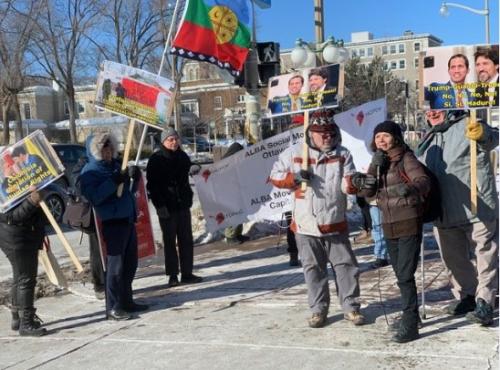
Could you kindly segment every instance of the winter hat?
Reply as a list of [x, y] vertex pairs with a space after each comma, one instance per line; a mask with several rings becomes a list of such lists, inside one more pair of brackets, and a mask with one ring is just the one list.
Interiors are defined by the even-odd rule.
[[373, 135], [375, 137], [377, 133], [383, 132], [391, 134], [394, 138], [399, 139], [402, 144], [404, 142], [402, 133], [401, 129], [399, 125], [392, 121], [384, 121], [376, 126], [374, 130]]
[[333, 111], [331, 110], [322, 109], [314, 112], [311, 116], [309, 125], [308, 129], [312, 132], [330, 132], [335, 130], [335, 123], [333, 117]]
[[166, 130], [163, 130], [161, 134], [161, 142], [163, 143], [168, 137], [176, 135], [177, 136], [179, 136], [177, 132], [173, 127], [169, 126]]

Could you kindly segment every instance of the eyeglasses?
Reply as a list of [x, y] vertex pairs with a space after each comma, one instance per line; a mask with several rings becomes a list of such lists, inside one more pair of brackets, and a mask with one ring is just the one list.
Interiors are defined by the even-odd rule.
[[329, 137], [334, 138], [336, 136], [335, 132], [327, 131], [325, 132], [313, 132], [316, 134], [322, 137], [323, 138], [327, 138]]

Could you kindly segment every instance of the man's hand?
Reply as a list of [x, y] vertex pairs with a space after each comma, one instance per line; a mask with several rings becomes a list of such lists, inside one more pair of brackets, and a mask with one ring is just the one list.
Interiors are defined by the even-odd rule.
[[475, 121], [475, 122], [470, 121], [467, 125], [466, 127], [465, 134], [466, 137], [472, 140], [478, 141], [479, 139], [480, 141], [483, 136], [484, 132], [484, 130], [482, 126], [479, 122]]
[[138, 182], [140, 180], [141, 176], [141, 171], [139, 167], [134, 165], [135, 166], [129, 166], [128, 169], [128, 176], [133, 179], [134, 182]]
[[303, 182], [309, 183], [311, 181], [313, 174], [310, 172], [306, 170], [300, 170], [298, 174], [295, 174], [295, 183], [298, 185], [302, 183]]
[[375, 167], [384, 168], [388, 163], [389, 159], [386, 153], [383, 151], [379, 149], [373, 154], [372, 158], [371, 165]]
[[410, 186], [404, 183], [403, 183], [387, 187], [387, 192], [390, 197], [404, 197], [410, 194], [412, 190]]
[[190, 176], [194, 176], [198, 174], [201, 170], [201, 166], [198, 164], [194, 164], [190, 167], [189, 174]]
[[351, 176], [351, 181], [354, 186], [359, 190], [364, 189], [375, 189], [377, 185], [377, 181], [375, 177], [371, 175], [357, 172]]
[[157, 209], [157, 214], [159, 218], [168, 219], [170, 216], [170, 214], [166, 206], [162, 206]]
[[118, 185], [127, 182], [129, 179], [129, 175], [127, 171], [117, 171], [113, 173], [111, 177], [113, 181], [114, 182]]
[[36, 190], [36, 188], [31, 192], [30, 197], [30, 201], [35, 205], [39, 205], [42, 200], [46, 197], [47, 192], [44, 190]]

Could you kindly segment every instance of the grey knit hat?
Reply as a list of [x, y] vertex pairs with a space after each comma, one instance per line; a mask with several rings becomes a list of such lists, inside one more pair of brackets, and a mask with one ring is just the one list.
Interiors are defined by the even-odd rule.
[[176, 135], [177, 136], [179, 136], [176, 130], [172, 127], [167, 127], [167, 129], [162, 131], [161, 136], [161, 142], [163, 143], [168, 137]]

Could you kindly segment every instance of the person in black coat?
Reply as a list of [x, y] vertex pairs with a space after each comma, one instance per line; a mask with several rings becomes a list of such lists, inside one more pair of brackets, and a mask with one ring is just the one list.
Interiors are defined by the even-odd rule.
[[37, 191], [33, 189], [32, 193], [18, 205], [4, 213], [0, 213], [0, 248], [6, 256], [12, 266], [13, 276], [11, 291], [12, 330], [18, 330], [21, 336], [41, 336], [47, 333], [46, 329], [41, 327], [41, 320], [35, 315], [34, 300], [38, 262], [38, 250], [41, 249], [45, 233], [44, 227], [46, 222], [44, 214], [39, 205], [44, 196], [44, 191]]
[[[163, 236], [165, 263], [165, 271], [169, 278], [169, 287], [179, 285], [178, 275], [180, 262], [181, 282], [186, 284], [202, 282], [202, 278], [193, 274], [193, 241], [190, 209], [193, 203], [193, 192], [189, 183], [189, 177], [192, 164], [190, 158], [180, 147], [180, 137], [174, 128], [170, 127], [161, 134], [161, 148], [150, 157], [147, 167], [147, 188], [158, 215]], [[176, 246], [176, 239], [178, 246], [178, 254]]]

